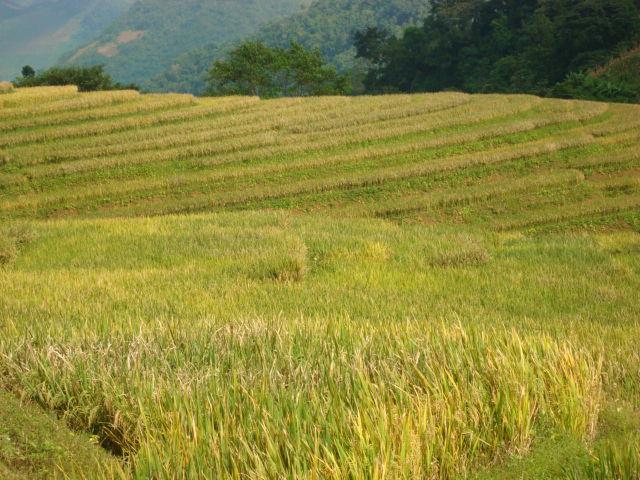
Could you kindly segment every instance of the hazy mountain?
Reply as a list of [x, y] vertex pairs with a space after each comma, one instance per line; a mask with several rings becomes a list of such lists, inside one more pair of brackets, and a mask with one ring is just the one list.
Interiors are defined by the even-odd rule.
[[[300, 42], [307, 47], [320, 49], [324, 57], [344, 72], [354, 65], [353, 32], [372, 26], [383, 27], [398, 34], [404, 26], [418, 22], [428, 13], [430, 0], [314, 0], [308, 7], [283, 19], [262, 26], [253, 37], [263, 40], [268, 44], [285, 46], [293, 40]], [[234, 45], [230, 44], [222, 45], [218, 42], [209, 42], [209, 44], [191, 51], [177, 58], [167, 70], [145, 84], [149, 90], [178, 91], [201, 93], [205, 87], [206, 74], [213, 61], [223, 56]]]
[[308, 0], [137, 0], [126, 13], [121, 16], [99, 35], [95, 40], [63, 58], [63, 62], [83, 65], [104, 64], [107, 71], [119, 82], [144, 84], [148, 79], [170, 68], [176, 58], [181, 54], [208, 44], [224, 44], [238, 40], [254, 33], [260, 25], [299, 10]]
[[64, 53], [89, 41], [132, 4], [134, 0], [0, 0], [0, 79], [11, 79], [19, 74], [21, 66], [29, 63], [37, 69], [45, 68], [51, 65]]

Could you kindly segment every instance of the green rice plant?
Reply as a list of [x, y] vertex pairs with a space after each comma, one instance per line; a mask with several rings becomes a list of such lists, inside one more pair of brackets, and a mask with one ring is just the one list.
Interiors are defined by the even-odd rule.
[[631, 433], [625, 439], [598, 441], [595, 448], [591, 453], [587, 464], [565, 470], [566, 478], [579, 480], [636, 480], [640, 478], [640, 436], [636, 433]]
[[377, 200], [370, 205], [360, 205], [346, 209], [351, 216], [365, 216], [370, 215], [384, 217], [397, 217], [420, 211], [455, 205], [463, 205], [493, 198], [498, 198], [545, 187], [576, 184], [585, 180], [584, 176], [581, 172], [573, 170], [559, 170], [551, 172], [547, 171], [526, 176], [521, 178], [509, 179], [502, 178], [498, 181], [491, 181], [479, 182], [471, 187], [465, 186], [458, 190], [449, 188], [442, 190], [403, 196], [382, 201]]
[[607, 198], [593, 199], [589, 199], [585, 201], [567, 204], [560, 207], [556, 206], [547, 209], [531, 210], [525, 214], [519, 213], [516, 218], [512, 219], [504, 218], [495, 224], [494, 228], [501, 230], [522, 229], [533, 228], [550, 224], [557, 224], [578, 219], [584, 219], [632, 210], [635, 210], [640, 207], [640, 196], [637, 194], [631, 194]]
[[[100, 375], [108, 383], [85, 395], [93, 401], [112, 398], [109, 383], [126, 381], [135, 390], [136, 404], [126, 399], [86, 411], [88, 421], [107, 421], [102, 434], [125, 452], [132, 450], [132, 474], [137, 477], [172, 478], [176, 472], [188, 472], [184, 476], [276, 476], [338, 478], [348, 477], [451, 478], [469, 471], [476, 462], [485, 463], [507, 452], [526, 452], [537, 429], [547, 424], [580, 437], [589, 437], [599, 408], [600, 377], [598, 361], [547, 339], [527, 339], [510, 332], [477, 332], [454, 326], [427, 326], [416, 322], [400, 323], [380, 331], [371, 325], [321, 321], [282, 325], [252, 319], [211, 331], [199, 329], [197, 336], [169, 327], [147, 339], [147, 331], [132, 342], [114, 337], [106, 344], [93, 344], [91, 357], [78, 347], [46, 346], [43, 353], [18, 350], [6, 360], [33, 369], [33, 374], [22, 373], [37, 382], [38, 372], [52, 371], [50, 388], [71, 393], [80, 388], [88, 388], [100, 365], [112, 365]], [[149, 361], [164, 363], [154, 345], [157, 341], [170, 349], [188, 345], [190, 350], [206, 352], [215, 346], [215, 364], [185, 365], [182, 391], [178, 395], [170, 378], [157, 377], [152, 391], [147, 388], [136, 373], [118, 379], [112, 376], [127, 364], [129, 371], [142, 373]], [[185, 355], [177, 350], [165, 360], [178, 362]], [[55, 395], [39, 401], [60, 402], [64, 399]], [[199, 337], [216, 342], [204, 347]], [[324, 397], [323, 390], [332, 392], [332, 398]]]
[[[570, 444], [574, 452], [565, 475], [580, 478], [633, 478], [637, 455], [634, 442], [608, 441], [606, 417], [612, 403], [622, 399], [631, 405], [627, 418], [640, 411], [640, 357], [637, 351], [639, 304], [638, 107], [522, 96], [439, 94], [261, 100], [253, 98], [198, 99], [186, 96], [151, 96], [128, 92], [80, 94], [74, 88], [19, 89], [0, 98], [1, 136], [0, 207], [0, 387], [44, 406], [76, 430], [87, 432], [118, 459], [110, 471], [96, 473], [107, 478], [309, 478], [436, 479], [471, 478], [479, 471], [495, 472], [520, 461], [540, 462], [540, 446]], [[530, 476], [543, 479], [557, 466], [547, 465]]]

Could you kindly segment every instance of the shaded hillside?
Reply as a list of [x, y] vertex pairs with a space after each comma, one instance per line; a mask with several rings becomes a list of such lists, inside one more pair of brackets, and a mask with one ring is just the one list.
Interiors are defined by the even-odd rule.
[[595, 78], [611, 83], [628, 92], [630, 96], [634, 97], [636, 102], [640, 102], [640, 45], [615, 58], [601, 68], [596, 69], [592, 74]]
[[617, 56], [604, 65], [589, 71], [572, 73], [561, 83], [554, 88], [553, 93], [560, 97], [628, 103], [640, 103], [640, 47], [636, 47]]
[[177, 56], [207, 43], [222, 44], [240, 39], [255, 32], [259, 25], [296, 10], [306, 0], [242, 0], [231, 2], [224, 0], [137, 0], [129, 11], [112, 24], [93, 42], [79, 49], [62, 59], [64, 63], [71, 63], [83, 65], [104, 64], [107, 72], [120, 82], [142, 84], [151, 77], [169, 69]]
[[[372, 26], [382, 27], [394, 32], [399, 32], [402, 27], [418, 22], [427, 14], [429, 2], [424, 0], [315, 0], [309, 7], [300, 12], [262, 27], [254, 36], [271, 45], [287, 46], [293, 39], [308, 48], [320, 48], [323, 57], [343, 71], [351, 69], [354, 65], [353, 32]], [[209, 45], [195, 49], [177, 58], [169, 69], [147, 83], [147, 88], [151, 90], [201, 93], [205, 90], [206, 74], [213, 61], [223, 57], [232, 45], [228, 44], [224, 45], [209, 41]]]
[[0, 79], [15, 79], [23, 65], [30, 64], [39, 69], [46, 68], [53, 64], [62, 54], [92, 39], [96, 32], [101, 30], [109, 24], [134, 1], [131, 0], [0, 0]]

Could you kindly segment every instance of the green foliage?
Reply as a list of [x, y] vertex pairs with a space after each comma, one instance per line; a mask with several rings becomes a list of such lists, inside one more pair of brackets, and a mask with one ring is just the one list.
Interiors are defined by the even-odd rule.
[[590, 100], [635, 103], [640, 102], [640, 91], [624, 84], [614, 83], [604, 78], [596, 76], [590, 73], [570, 73], [567, 77], [565, 81], [558, 84], [552, 89], [552, 95], [563, 98], [576, 98]]
[[30, 65], [26, 65], [22, 68], [21, 73], [24, 78], [31, 78], [35, 77], [36, 72], [35, 71]]
[[278, 47], [270, 48], [261, 42], [245, 42], [230, 53], [228, 59], [217, 61], [211, 70], [209, 81], [209, 93], [213, 95], [250, 95], [265, 98], [300, 96], [313, 96], [342, 94], [346, 93], [347, 83], [346, 78], [338, 74], [334, 68], [325, 64], [318, 50], [307, 50], [297, 43], [292, 43], [287, 49]]
[[[569, 73], [582, 71], [602, 64], [621, 48], [632, 43], [640, 34], [640, 17], [635, 0], [592, 0], [581, 2], [566, 0], [528, 0], [524, 1], [474, 0], [463, 2], [451, 0], [437, 0], [421, 28], [408, 28], [399, 38], [380, 31], [365, 31], [356, 36], [358, 56], [369, 62], [370, 67], [364, 83], [369, 92], [396, 91], [406, 92], [457, 89], [474, 92], [523, 92], [547, 95], [552, 93], [554, 85], [564, 80]], [[604, 99], [615, 99], [624, 94], [599, 82], [576, 78], [571, 79], [563, 91], [566, 95], [581, 84], [583, 89], [592, 92], [604, 91]]]
[[[259, 40], [270, 46], [288, 47], [293, 41], [309, 49], [319, 49], [323, 57], [342, 73], [355, 70], [355, 78], [353, 82], [358, 86], [361, 67], [361, 62], [356, 60], [353, 45], [353, 32], [370, 27], [383, 28], [398, 34], [404, 26], [417, 24], [428, 12], [430, 2], [425, 0], [315, 0], [306, 8], [285, 18], [266, 24], [250, 35], [253, 40]], [[154, 90], [199, 93], [205, 90], [206, 74], [212, 63], [222, 58], [236, 46], [234, 39], [229, 38], [227, 43], [211, 38], [206, 46], [197, 48], [179, 57], [168, 70], [158, 77], [151, 80], [145, 87]]]
[[554, 87], [554, 95], [577, 98], [597, 100], [625, 102], [635, 103], [640, 102], [640, 47], [635, 47], [615, 57], [605, 65], [588, 72], [570, 74], [565, 81]]
[[23, 76], [15, 80], [16, 86], [21, 87], [52, 86], [76, 85], [81, 92], [98, 91], [125, 89], [130, 90], [139, 88], [134, 85], [122, 85], [118, 83], [114, 83], [111, 77], [105, 73], [102, 66], [84, 67], [53, 67], [36, 75], [36, 72], [30, 67], [27, 66], [23, 68]]

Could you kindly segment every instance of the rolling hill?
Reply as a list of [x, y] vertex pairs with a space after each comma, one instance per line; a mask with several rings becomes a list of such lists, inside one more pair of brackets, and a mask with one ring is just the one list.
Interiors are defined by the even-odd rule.
[[[288, 46], [291, 41], [295, 41], [309, 48], [319, 48], [326, 59], [343, 71], [351, 70], [354, 65], [353, 32], [373, 26], [385, 28], [394, 33], [399, 33], [403, 27], [419, 22], [429, 10], [429, 3], [422, 0], [314, 0], [308, 7], [297, 13], [261, 26], [252, 37], [263, 41], [272, 46]], [[194, 49], [179, 56], [173, 61], [169, 69], [143, 83], [147, 89], [153, 91], [173, 91], [200, 94], [205, 90], [206, 75], [213, 61], [223, 57], [235, 42], [210, 42], [207, 45]]]
[[[96, 478], [240, 478], [503, 479], [507, 478], [636, 479], [640, 470], [640, 356], [637, 346], [640, 312], [640, 106], [546, 99], [524, 95], [469, 95], [461, 93], [263, 100], [241, 97], [198, 99], [188, 95], [144, 95], [127, 91], [79, 94], [73, 86], [14, 90], [0, 99], [0, 388], [60, 414], [72, 428], [92, 433], [117, 460], [115, 468], [85, 472]], [[0, 450], [0, 472], [26, 465], [6, 462]]]
[[134, 0], [0, 0], [0, 79], [12, 79], [18, 76], [22, 66], [29, 64], [38, 69], [50, 67], [64, 53], [77, 47], [93, 38], [95, 32], [104, 29], [120, 14], [129, 7]]
[[121, 16], [92, 41], [62, 58], [61, 62], [83, 65], [104, 64], [106, 69], [118, 82], [143, 84], [150, 78], [170, 68], [179, 55], [206, 44], [223, 44], [235, 41], [252, 34], [261, 24], [296, 11], [307, 0], [241, 0], [231, 2], [227, 0], [137, 0], [126, 13]]

